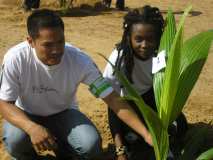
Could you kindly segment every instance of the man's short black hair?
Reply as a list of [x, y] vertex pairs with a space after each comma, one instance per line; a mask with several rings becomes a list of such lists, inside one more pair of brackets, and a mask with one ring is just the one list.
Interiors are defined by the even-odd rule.
[[39, 30], [43, 28], [53, 28], [58, 27], [64, 30], [64, 24], [60, 16], [53, 11], [48, 9], [39, 9], [41, 10], [36, 10], [32, 12], [32, 14], [28, 17], [27, 22], [27, 28], [29, 36], [33, 38], [34, 39], [38, 37], [39, 35]]

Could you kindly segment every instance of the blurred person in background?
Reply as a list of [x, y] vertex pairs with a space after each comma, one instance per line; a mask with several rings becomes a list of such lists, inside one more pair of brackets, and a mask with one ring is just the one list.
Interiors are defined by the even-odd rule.
[[38, 9], [40, 5], [40, 0], [24, 0], [22, 4], [22, 8], [26, 11], [29, 11], [33, 9]]
[[[125, 0], [116, 0], [116, 8], [119, 10], [124, 10], [125, 8]], [[108, 8], [110, 8], [112, 0], [103, 0], [103, 4]]]

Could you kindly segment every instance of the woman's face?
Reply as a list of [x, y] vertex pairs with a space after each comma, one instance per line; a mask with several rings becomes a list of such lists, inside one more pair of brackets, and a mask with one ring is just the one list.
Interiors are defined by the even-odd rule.
[[134, 52], [135, 56], [143, 60], [149, 59], [154, 53], [158, 46], [157, 38], [156, 34], [155, 29], [152, 24], [142, 24], [138, 23], [140, 24], [133, 24], [130, 37], [131, 44]]

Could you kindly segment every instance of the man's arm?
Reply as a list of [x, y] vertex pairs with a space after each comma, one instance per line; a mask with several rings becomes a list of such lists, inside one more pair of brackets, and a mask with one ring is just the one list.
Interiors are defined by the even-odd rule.
[[0, 113], [3, 117], [5, 119], [12, 124], [19, 128], [23, 130], [30, 136], [31, 140], [32, 143], [37, 151], [50, 150], [52, 150], [55, 145], [55, 142], [53, 137], [47, 130], [47, 129], [40, 125], [30, 120], [28, 116], [20, 109], [16, 106], [15, 107], [14, 102], [9, 102], [1, 100], [0, 101]]
[[35, 124], [35, 123], [31, 121], [23, 111], [14, 105], [14, 102], [9, 102], [1, 100], [0, 101], [0, 112], [1, 114], [4, 118], [5, 119], [9, 122], [17, 127], [23, 129], [28, 135], [29, 133], [29, 131], [32, 125], [33, 127]]
[[152, 141], [151, 136], [149, 132], [139, 118], [135, 112], [125, 101], [121, 100], [120, 96], [115, 92], [112, 92], [111, 94], [104, 98], [103, 99], [117, 115], [117, 116], [129, 126], [133, 129], [144, 138], [145, 141], [150, 145], [152, 145]]

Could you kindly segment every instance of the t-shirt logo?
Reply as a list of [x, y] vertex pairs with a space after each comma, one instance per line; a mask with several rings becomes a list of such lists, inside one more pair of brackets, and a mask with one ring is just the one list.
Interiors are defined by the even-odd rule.
[[33, 94], [41, 94], [49, 92], [57, 92], [55, 93], [59, 92], [57, 90], [53, 88], [49, 88], [48, 86], [41, 85], [39, 86], [32, 86], [32, 90]]

